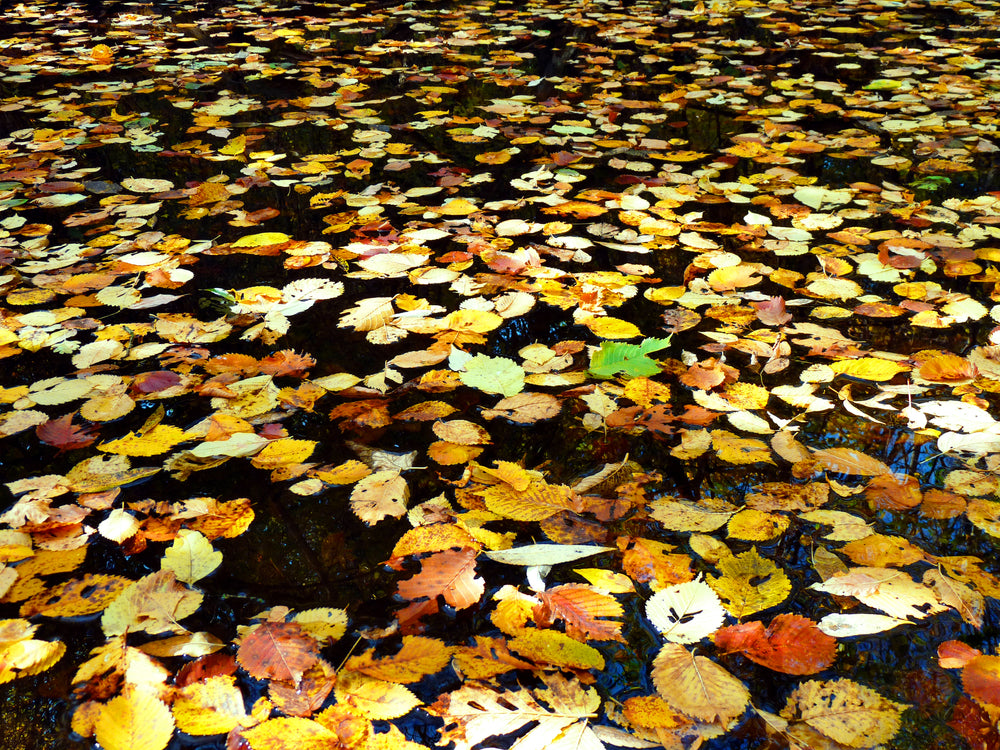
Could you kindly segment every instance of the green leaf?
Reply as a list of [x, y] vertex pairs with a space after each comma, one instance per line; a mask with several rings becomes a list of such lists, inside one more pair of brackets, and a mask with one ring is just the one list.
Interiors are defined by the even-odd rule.
[[522, 391], [524, 387], [525, 372], [522, 367], [509, 359], [498, 357], [491, 357], [481, 354], [473, 357], [465, 362], [465, 370], [459, 373], [459, 377], [464, 384], [487, 393], [501, 394], [506, 397], [512, 396]]
[[620, 372], [632, 377], [649, 376], [660, 373], [660, 366], [647, 354], [666, 348], [670, 342], [670, 336], [665, 339], [653, 338], [645, 339], [639, 345], [625, 343], [604, 341], [599, 350], [592, 355], [589, 372], [596, 377], [609, 378]]

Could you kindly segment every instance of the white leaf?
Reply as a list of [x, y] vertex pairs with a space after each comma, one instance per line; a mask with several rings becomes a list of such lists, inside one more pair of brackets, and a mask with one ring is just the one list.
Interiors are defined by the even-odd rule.
[[646, 616], [668, 641], [684, 644], [697, 642], [703, 638], [709, 636], [720, 628], [727, 614], [718, 597], [709, 585], [700, 580], [696, 580], [668, 587], [656, 593], [646, 602]]

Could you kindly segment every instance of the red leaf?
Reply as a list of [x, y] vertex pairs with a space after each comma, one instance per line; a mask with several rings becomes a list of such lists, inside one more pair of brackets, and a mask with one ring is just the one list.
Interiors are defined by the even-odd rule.
[[798, 675], [814, 674], [830, 666], [835, 659], [836, 639], [820, 631], [814, 622], [796, 614], [781, 614], [773, 619], [767, 629], [758, 621], [723, 628], [716, 632], [714, 638], [717, 647], [728, 652], [741, 652], [752, 661], [775, 671]]
[[71, 413], [59, 418], [46, 421], [36, 427], [36, 434], [41, 441], [60, 450], [68, 450], [85, 447], [91, 445], [97, 437], [92, 428], [71, 424], [75, 413]]
[[181, 384], [181, 378], [177, 373], [170, 371], [162, 370], [144, 373], [136, 376], [133, 382], [133, 389], [140, 393], [152, 393], [164, 390]]
[[965, 696], [961, 696], [956, 704], [948, 725], [953, 729], [968, 743], [970, 750], [998, 750], [1000, 746], [1000, 734], [985, 710]]

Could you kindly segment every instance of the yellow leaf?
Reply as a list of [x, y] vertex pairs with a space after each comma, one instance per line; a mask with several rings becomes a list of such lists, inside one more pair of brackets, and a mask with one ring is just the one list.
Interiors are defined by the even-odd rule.
[[899, 730], [901, 713], [909, 706], [888, 700], [869, 688], [844, 678], [830, 681], [812, 680], [801, 684], [790, 694], [780, 716], [791, 722], [801, 722], [833, 741], [849, 747], [871, 747], [889, 742]]
[[744, 509], [732, 517], [728, 523], [727, 530], [729, 538], [747, 541], [765, 541], [773, 539], [781, 535], [788, 528], [789, 520], [787, 516], [769, 513], [754, 509]]
[[119, 635], [130, 631], [154, 634], [165, 632], [184, 632], [178, 621], [194, 613], [200, 607], [203, 597], [201, 593], [178, 584], [173, 571], [163, 570], [148, 575], [129, 585], [105, 610], [100, 623], [106, 636]]
[[574, 495], [571, 489], [564, 485], [552, 485], [542, 481], [534, 481], [522, 491], [517, 491], [507, 484], [494, 485], [486, 490], [483, 497], [487, 508], [498, 515], [518, 521], [541, 521], [563, 510], [575, 510]]
[[899, 373], [907, 371], [911, 368], [889, 360], [872, 357], [863, 357], [858, 359], [842, 360], [833, 363], [829, 366], [836, 374], [876, 382], [882, 382], [889, 381]]
[[239, 155], [245, 152], [247, 139], [245, 135], [240, 135], [229, 140], [226, 145], [219, 149], [219, 153], [226, 155]]
[[39, 614], [48, 617], [75, 617], [92, 614], [102, 611], [112, 602], [131, 581], [121, 576], [87, 574], [81, 578], [72, 580], [45, 590], [31, 598], [22, 605], [20, 612], [21, 616], [28, 617]]
[[505, 321], [502, 317], [494, 312], [472, 309], [460, 309], [448, 314], [444, 320], [445, 327], [449, 330], [477, 333], [486, 333], [499, 327]]
[[595, 316], [582, 321], [596, 337], [607, 339], [631, 339], [641, 335], [640, 329], [634, 324], [618, 318], [610, 317]]
[[823, 278], [812, 282], [805, 287], [813, 295], [827, 299], [833, 299], [850, 300], [855, 299], [864, 293], [863, 289], [855, 282], [849, 279], [841, 278]]
[[456, 198], [448, 201], [439, 208], [435, 209], [435, 212], [443, 215], [456, 216], [465, 216], [481, 210], [468, 200], [461, 198]]
[[407, 683], [417, 682], [425, 676], [438, 672], [450, 662], [454, 647], [446, 646], [441, 640], [417, 636], [409, 635], [403, 637], [402, 647], [395, 655], [379, 658], [374, 656], [375, 649], [371, 649], [363, 654], [348, 660], [343, 669], [356, 672], [388, 682]]
[[97, 741], [104, 750], [164, 750], [172, 737], [174, 728], [174, 720], [167, 706], [154, 695], [138, 689], [132, 689], [112, 699], [102, 707], [95, 723], [95, 733]]
[[274, 469], [284, 466], [302, 463], [308, 459], [314, 451], [317, 441], [288, 438], [281, 438], [268, 442], [261, 451], [251, 459], [251, 464], [257, 468], [266, 469]]
[[189, 633], [148, 642], [139, 647], [144, 653], [159, 657], [181, 656], [198, 657], [217, 652], [226, 646], [224, 642], [207, 632]]
[[573, 571], [585, 579], [598, 590], [605, 591], [612, 594], [632, 593], [635, 589], [631, 580], [623, 574], [604, 569], [594, 568], [580, 568]]
[[636, 377], [630, 379], [626, 384], [624, 391], [624, 396], [638, 405], [645, 407], [655, 402], [669, 402], [671, 393], [669, 386], [657, 382], [645, 377]]
[[335, 691], [337, 701], [350, 704], [364, 716], [373, 720], [389, 720], [403, 716], [422, 703], [409, 689], [401, 685], [373, 678], [357, 672], [342, 672], [338, 674]]
[[160, 567], [173, 571], [179, 581], [190, 584], [206, 576], [217, 568], [223, 560], [222, 553], [215, 550], [205, 536], [197, 531], [182, 529], [172, 545], [165, 552]]
[[242, 733], [252, 750], [324, 750], [335, 747], [340, 744], [338, 735], [318, 722], [306, 718], [296, 717], [283, 717], [268, 720]]
[[706, 657], [694, 655], [681, 645], [668, 642], [661, 650], [653, 662], [652, 678], [659, 694], [672, 708], [703, 722], [719, 722], [725, 725], [743, 713], [749, 701], [750, 695], [744, 684], [718, 664]]
[[708, 578], [708, 583], [721, 599], [727, 611], [734, 617], [739, 619], [779, 604], [787, 597], [791, 590], [791, 583], [786, 574], [769, 559], [760, 557], [755, 547], [736, 556], [730, 556], [722, 559], [716, 564], [723, 576]]
[[202, 736], [227, 733], [239, 726], [245, 726], [253, 721], [246, 713], [243, 696], [232, 675], [216, 675], [199, 682], [194, 682], [178, 690], [172, 706], [173, 716], [179, 730], [191, 735]]
[[346, 485], [355, 483], [372, 473], [370, 468], [362, 462], [357, 460], [349, 460], [331, 469], [323, 470], [316, 470], [314, 476], [326, 484], [341, 485]]
[[891, 469], [884, 463], [861, 452], [850, 448], [832, 448], [814, 451], [811, 458], [819, 463], [822, 468], [838, 473], [865, 476], [875, 476], [891, 473]]
[[553, 630], [526, 629], [508, 642], [511, 650], [541, 665], [549, 665], [561, 668], [603, 670], [605, 665], [604, 659], [600, 652], [588, 645], [573, 639], [561, 632]]
[[315, 608], [300, 612], [293, 617], [292, 621], [300, 626], [304, 632], [322, 643], [329, 643], [340, 639], [346, 630], [348, 619], [347, 613], [343, 609], [329, 608]]
[[[27, 620], [0, 620], [0, 684], [8, 682], [19, 677], [37, 674], [48, 669], [56, 663], [66, 651], [66, 644], [57, 641], [53, 642], [29, 638], [37, 626], [28, 626]], [[8, 640], [6, 636], [13, 630], [19, 632]]]
[[406, 513], [406, 501], [409, 495], [407, 483], [398, 470], [383, 470], [362, 478], [355, 486], [350, 499], [351, 508], [355, 515], [368, 525], [372, 525], [387, 517], [399, 518]]
[[211, 403], [212, 408], [225, 414], [248, 419], [265, 413], [278, 406], [278, 397], [280, 390], [273, 383], [273, 377], [269, 375], [260, 375], [230, 384], [226, 387], [237, 394], [237, 398], [224, 398], [220, 397], [212, 398]]
[[763, 441], [747, 438], [741, 438], [735, 434], [724, 430], [715, 430], [711, 432], [713, 448], [720, 459], [728, 463], [741, 465], [761, 462], [772, 463], [770, 448]]
[[142, 434], [131, 433], [119, 439], [103, 443], [97, 446], [98, 450], [109, 453], [127, 456], [150, 456], [159, 455], [168, 451], [178, 444], [190, 438], [189, 434], [180, 428], [169, 425], [159, 424], [152, 429]]

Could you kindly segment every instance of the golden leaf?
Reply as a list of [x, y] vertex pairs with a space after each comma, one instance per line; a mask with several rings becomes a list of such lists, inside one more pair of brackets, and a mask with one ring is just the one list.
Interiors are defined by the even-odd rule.
[[696, 656], [680, 644], [668, 643], [660, 651], [652, 664], [652, 679], [660, 696], [674, 709], [701, 721], [726, 724], [743, 713], [749, 701], [750, 695], [744, 684], [718, 664], [703, 656]]
[[370, 677], [389, 682], [404, 683], [417, 682], [427, 675], [436, 673], [445, 667], [450, 661], [454, 647], [447, 646], [438, 639], [410, 635], [404, 636], [401, 649], [394, 655], [380, 658], [374, 657], [375, 649], [371, 649], [363, 654], [348, 660], [344, 666], [344, 670], [362, 673]]
[[172, 713], [178, 729], [190, 735], [201, 736], [227, 733], [239, 726], [246, 726], [254, 722], [246, 713], [244, 698], [232, 675], [216, 675], [199, 682], [192, 683], [178, 690], [172, 704]]
[[300, 612], [292, 618], [292, 622], [300, 626], [304, 632], [311, 636], [321, 643], [330, 643], [340, 639], [346, 630], [348, 619], [347, 613], [343, 609], [331, 608], [316, 608]]
[[755, 547], [738, 555], [724, 558], [717, 563], [717, 567], [723, 573], [721, 577], [708, 577], [708, 583], [719, 596], [728, 612], [738, 619], [780, 604], [787, 597], [791, 590], [791, 583], [786, 574], [770, 560], [759, 555]]
[[210, 574], [222, 563], [223, 554], [215, 549], [202, 533], [182, 528], [173, 544], [165, 552], [160, 567], [173, 571], [179, 581], [191, 584]]
[[730, 518], [727, 528], [729, 538], [747, 541], [765, 541], [773, 539], [783, 534], [789, 525], [789, 517], [748, 508], [741, 511]]
[[162, 570], [143, 577], [125, 588], [122, 592], [104, 611], [101, 622], [103, 630], [106, 636], [118, 635], [128, 632], [146, 632], [150, 634], [165, 632], [184, 632], [178, 621], [194, 613], [201, 605], [203, 595], [178, 583], [173, 571]]
[[20, 615], [27, 617], [39, 614], [48, 617], [77, 617], [102, 611], [131, 583], [129, 579], [119, 576], [87, 574], [81, 578], [72, 580], [45, 590], [31, 598], [22, 605]]
[[95, 723], [95, 735], [98, 743], [106, 750], [164, 750], [172, 737], [174, 728], [174, 720], [167, 706], [155, 696], [140, 689], [133, 688], [112, 699], [102, 707]]
[[318, 750], [335, 747], [339, 744], [338, 735], [323, 725], [310, 719], [299, 717], [282, 717], [268, 720], [242, 733], [243, 738], [248, 742], [251, 750]]
[[409, 689], [401, 685], [370, 677], [360, 673], [347, 671], [339, 673], [335, 687], [335, 695], [339, 703], [347, 703], [359, 711], [364, 716], [372, 720], [386, 720], [398, 718], [408, 713], [414, 708], [422, 704]]
[[907, 366], [889, 360], [871, 357], [863, 357], [858, 359], [844, 360], [833, 362], [830, 366], [835, 373], [849, 377], [877, 382], [889, 381], [898, 374], [910, 370]]
[[813, 451], [812, 458], [824, 469], [838, 473], [865, 476], [877, 476], [883, 474], [890, 474], [891, 470], [886, 464], [859, 451], [848, 448], [835, 448]]
[[847, 679], [827, 681], [812, 680], [801, 684], [790, 694], [780, 716], [791, 722], [802, 722], [826, 737], [849, 747], [871, 747], [890, 741], [899, 730], [901, 713], [909, 706], [888, 700], [869, 688]]
[[168, 451], [178, 444], [190, 439], [190, 435], [180, 428], [169, 425], [159, 424], [149, 431], [142, 434], [130, 433], [124, 437], [98, 445], [97, 449], [104, 452], [127, 456], [150, 456], [159, 455]]
[[483, 496], [487, 508], [501, 516], [519, 521], [540, 521], [564, 510], [577, 510], [573, 491], [565, 485], [553, 485], [543, 481], [533, 481], [522, 491], [517, 491], [508, 485], [502, 484], [495, 485], [487, 489]]
[[314, 451], [317, 441], [286, 438], [282, 438], [275, 440], [269, 441], [260, 452], [251, 459], [251, 463], [254, 467], [265, 469], [273, 469], [306, 461]]
[[642, 335], [641, 330], [633, 323], [617, 318], [611, 317], [596, 316], [585, 319], [583, 323], [597, 338], [618, 340], [635, 338]]
[[713, 430], [711, 434], [713, 448], [720, 459], [728, 463], [740, 465], [762, 462], [773, 464], [770, 448], [762, 441], [746, 438], [741, 438], [735, 434], [725, 430]]

